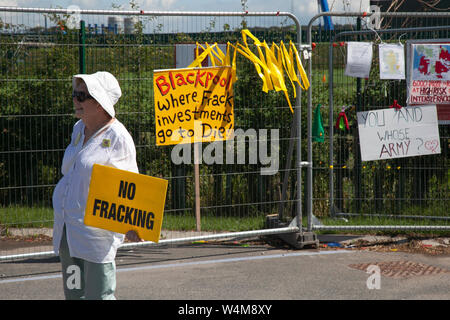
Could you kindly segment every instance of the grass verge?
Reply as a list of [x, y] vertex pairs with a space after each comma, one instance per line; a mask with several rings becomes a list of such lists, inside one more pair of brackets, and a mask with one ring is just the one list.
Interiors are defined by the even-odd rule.
[[[0, 230], [4, 230], [10, 228], [51, 228], [53, 225], [53, 209], [44, 207], [33, 208], [16, 206], [14, 207], [0, 208]], [[344, 226], [419, 226], [450, 226], [450, 220], [412, 219], [405, 218], [375, 217], [360, 216], [356, 217], [335, 218], [323, 217], [318, 218], [323, 225]], [[216, 216], [212, 214], [202, 214], [200, 223], [202, 231], [220, 231], [235, 232], [251, 230], [256, 230], [264, 228], [265, 215], [249, 216], [251, 217]], [[183, 214], [164, 213], [162, 230], [185, 231], [196, 230], [196, 220], [195, 215], [191, 213]], [[321, 234], [328, 234], [332, 233], [337, 234], [378, 234], [389, 235], [408, 234], [411, 232], [406, 229], [392, 230], [364, 230], [355, 228], [350, 230], [317, 230], [316, 233]], [[418, 234], [449, 235], [450, 231], [420, 230], [412, 232]], [[303, 225], [306, 226], [307, 218], [303, 217]]]
[[[8, 228], [49, 228], [53, 227], [53, 209], [44, 207], [40, 208], [21, 207], [17, 206], [15, 207], [0, 208], [0, 223], [1, 229]], [[227, 231], [232, 232], [261, 229], [264, 226], [265, 216], [239, 217], [217, 217], [210, 214], [204, 214], [201, 218], [201, 227], [202, 231]], [[178, 214], [164, 213], [162, 229], [181, 231], [196, 230], [196, 219], [194, 214]]]

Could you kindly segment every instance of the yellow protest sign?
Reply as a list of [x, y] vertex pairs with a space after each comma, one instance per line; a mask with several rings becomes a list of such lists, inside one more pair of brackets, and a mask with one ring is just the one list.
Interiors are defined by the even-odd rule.
[[96, 164], [94, 164], [92, 172], [88, 197], [85, 214], [84, 222], [86, 225], [124, 234], [131, 230], [136, 231], [139, 237], [145, 240], [156, 242], [159, 241], [163, 218], [164, 207], [168, 182], [167, 180], [148, 176], [114, 168]]
[[160, 146], [165, 145], [172, 145], [182, 143], [207, 142], [226, 140], [234, 126], [234, 112], [233, 79], [231, 67], [226, 66], [218, 67], [191, 68], [154, 71], [154, 90], [156, 137], [156, 144]]

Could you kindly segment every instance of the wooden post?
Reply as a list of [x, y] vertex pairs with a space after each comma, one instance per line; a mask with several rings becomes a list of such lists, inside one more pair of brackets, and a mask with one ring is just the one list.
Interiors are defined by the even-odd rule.
[[200, 149], [202, 144], [197, 142], [193, 144], [194, 146], [194, 170], [195, 192], [195, 207], [196, 225], [196, 229], [197, 231], [201, 231], [201, 224], [200, 203], [200, 185], [199, 170], [199, 166], [200, 160], [199, 162], [200, 154], [201, 150]]
[[[201, 223], [200, 200], [200, 186], [199, 169], [199, 165], [202, 160], [199, 160], [202, 147], [201, 138], [196, 137], [198, 138], [194, 138], [194, 170], [195, 192], [195, 207], [196, 225], [196, 229], [198, 232], [201, 231]], [[194, 57], [196, 58], [205, 50], [196, 47], [194, 50]], [[196, 126], [196, 122], [194, 122], [194, 129], [195, 135], [201, 131], [201, 127]], [[202, 63], [202, 67], [208, 67], [208, 57]]]

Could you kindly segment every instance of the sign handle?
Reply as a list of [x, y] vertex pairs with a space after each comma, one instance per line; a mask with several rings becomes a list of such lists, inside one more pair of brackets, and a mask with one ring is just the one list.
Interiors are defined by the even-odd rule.
[[199, 157], [201, 145], [201, 143], [194, 143], [194, 170], [195, 192], [195, 207], [196, 225], [196, 229], [197, 231], [201, 231], [201, 225], [200, 204], [200, 189], [199, 168]]

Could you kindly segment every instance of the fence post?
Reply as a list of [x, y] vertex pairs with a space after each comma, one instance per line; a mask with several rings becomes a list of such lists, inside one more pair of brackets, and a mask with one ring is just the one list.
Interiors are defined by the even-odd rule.
[[[296, 105], [294, 115], [296, 123], [297, 133], [296, 131], [297, 143], [297, 148], [296, 159], [297, 163], [296, 167], [297, 171], [296, 173], [297, 183], [297, 197], [298, 199], [296, 211], [296, 224], [299, 229], [299, 234], [302, 238], [303, 234], [302, 221], [302, 185], [303, 187], [302, 178], [302, 163], [301, 140], [302, 139], [301, 132], [301, 89], [298, 83], [296, 85], [297, 98], [296, 96]], [[298, 51], [301, 52], [301, 28], [300, 23], [296, 19], [297, 43]]]
[[333, 59], [333, 49], [332, 45], [335, 38], [330, 39], [328, 56], [329, 66], [328, 80], [329, 90], [329, 137], [329, 145], [330, 143], [329, 152], [329, 201], [330, 205], [329, 209], [330, 211], [329, 213], [331, 217], [335, 217], [334, 202], [334, 171], [333, 167], [334, 163], [334, 145], [333, 141], [334, 137], [333, 114], [333, 67], [332, 63]]
[[85, 53], [85, 21], [81, 19], [80, 23], [79, 40], [79, 71], [81, 74], [85, 74], [86, 72]]
[[[361, 178], [361, 159], [360, 152], [354, 151], [355, 161], [354, 165], [355, 183], [355, 190], [354, 188], [355, 196], [356, 212], [361, 212], [361, 185], [362, 187]], [[361, 78], [356, 78], [356, 108], [355, 112], [362, 111], [362, 106], [361, 83]], [[354, 130], [354, 150], [358, 150], [359, 144], [359, 137], [358, 126], [352, 129]], [[361, 31], [361, 17], [357, 17], [357, 31]], [[358, 41], [361, 41], [361, 37], [358, 35]]]

